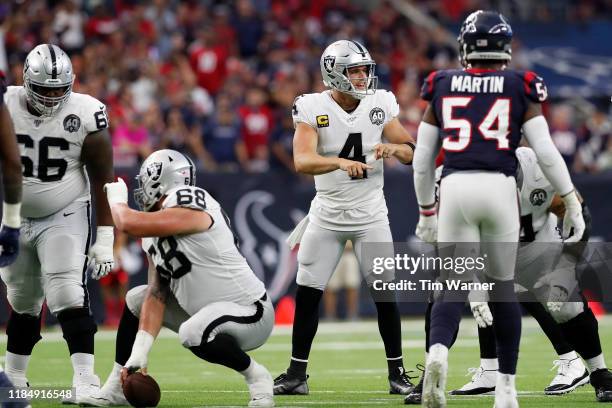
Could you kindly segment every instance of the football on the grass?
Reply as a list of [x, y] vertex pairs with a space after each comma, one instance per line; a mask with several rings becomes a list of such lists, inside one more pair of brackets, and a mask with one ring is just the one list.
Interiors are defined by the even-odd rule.
[[161, 393], [158, 383], [150, 376], [137, 372], [129, 375], [123, 384], [123, 391], [124, 395], [130, 404], [135, 407], [156, 407], [160, 401]]

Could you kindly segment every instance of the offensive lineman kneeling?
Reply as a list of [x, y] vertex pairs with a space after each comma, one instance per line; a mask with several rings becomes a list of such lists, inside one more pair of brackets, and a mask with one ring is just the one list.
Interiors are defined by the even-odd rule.
[[85, 402], [93, 406], [127, 405], [120, 383], [129, 373], [140, 369], [146, 373], [148, 353], [162, 325], [178, 333], [181, 343], [197, 356], [209, 362], [223, 365], [241, 373], [245, 377], [251, 396], [249, 406], [274, 407], [272, 377], [266, 368], [256, 362], [244, 352], [264, 345], [272, 330], [274, 321], [274, 309], [263, 284], [254, 274], [238, 250], [227, 216], [216, 201], [204, 190], [195, 186], [194, 166], [187, 156], [172, 150], [160, 150], [150, 155], [142, 165], [138, 178], [140, 188], [135, 191], [135, 199], [144, 212], [133, 210], [127, 206], [127, 188], [123, 180], [106, 184], [105, 189], [116, 227], [136, 237], [145, 237], [142, 244], [149, 261], [149, 286], [139, 286], [129, 290], [117, 335], [115, 364], [110, 375], [98, 394]]

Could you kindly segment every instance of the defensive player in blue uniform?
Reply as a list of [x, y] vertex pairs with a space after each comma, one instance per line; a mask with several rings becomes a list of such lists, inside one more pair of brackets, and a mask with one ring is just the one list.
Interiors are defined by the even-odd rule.
[[[567, 243], [581, 239], [584, 229], [581, 207], [564, 161], [552, 142], [547, 123], [543, 118], [540, 103], [547, 99], [547, 91], [542, 79], [532, 72], [522, 72], [505, 69], [511, 58], [512, 29], [503, 16], [496, 12], [478, 11], [471, 14], [463, 23], [459, 37], [460, 56], [464, 69], [432, 72], [423, 85], [422, 97], [430, 103], [419, 127], [414, 162], [414, 178], [416, 194], [421, 210], [416, 235], [427, 242], [480, 243], [488, 256], [487, 279], [494, 284], [489, 296], [492, 300], [503, 298], [505, 302], [491, 302], [499, 355], [499, 367], [496, 386], [495, 407], [518, 407], [515, 385], [515, 377], [521, 329], [521, 313], [515, 297], [513, 280], [517, 246], [498, 243], [518, 243], [520, 225], [515, 176], [517, 163], [515, 151], [523, 134], [536, 154], [546, 176], [563, 199], [566, 207], [563, 233]], [[464, 305], [464, 298], [455, 296], [453, 301], [443, 301], [449, 293], [443, 292], [433, 306], [429, 346], [423, 390], [423, 406], [442, 407], [446, 405], [445, 396], [448, 350], [458, 326]], [[434, 161], [440, 147], [444, 148], [445, 156], [440, 192], [439, 216], [437, 219], [434, 192]], [[458, 294], [467, 297], [467, 293]]]

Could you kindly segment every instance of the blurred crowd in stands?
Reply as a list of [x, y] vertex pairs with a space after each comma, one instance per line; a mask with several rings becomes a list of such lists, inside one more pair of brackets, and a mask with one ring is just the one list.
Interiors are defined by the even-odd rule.
[[[443, 28], [426, 29], [413, 24], [394, 8], [395, 1], [372, 0], [237, 0], [233, 1], [123, 0], [16, 0], [0, 4], [1, 31], [0, 48], [12, 84], [22, 84], [23, 59], [37, 43], [57, 43], [71, 56], [76, 74], [75, 91], [91, 94], [108, 105], [116, 167], [134, 167], [151, 151], [161, 148], [171, 148], [190, 154], [204, 171], [236, 172], [293, 171], [291, 106], [296, 95], [324, 90], [319, 71], [319, 58], [326, 45], [335, 40], [350, 38], [363, 42], [376, 60], [380, 88], [394, 90], [400, 105], [402, 121], [414, 135], [425, 105], [419, 98], [420, 83], [431, 70], [458, 67], [456, 46]], [[605, 110], [583, 101], [551, 101], [546, 109], [554, 141], [575, 172], [597, 172], [612, 168], [612, 143], [610, 118]], [[547, 21], [563, 20], [584, 21], [597, 17], [610, 18], [610, 0], [487, 1], [477, 0], [415, 0], [408, 3], [457, 31], [461, 21], [470, 11], [480, 8], [497, 8], [513, 19]], [[521, 43], [517, 39], [514, 49], [513, 68], [529, 68], [529, 62], [521, 52]]]

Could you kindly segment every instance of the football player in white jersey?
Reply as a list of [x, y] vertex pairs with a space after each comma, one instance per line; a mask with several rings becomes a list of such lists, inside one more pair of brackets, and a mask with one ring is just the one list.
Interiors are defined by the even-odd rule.
[[[18, 146], [9, 111], [4, 102], [4, 95], [6, 88], [4, 73], [0, 70], [0, 163], [2, 174], [3, 193], [2, 226], [0, 230], [0, 266], [8, 266], [17, 259], [19, 248], [19, 240], [21, 221], [20, 212], [22, 193], [22, 184], [21, 165]], [[9, 389], [13, 385], [0, 364], [0, 388]], [[27, 401], [1, 402], [2, 408], [20, 408], [29, 406]]]
[[195, 186], [194, 165], [187, 156], [172, 150], [159, 150], [148, 157], [143, 164], [138, 177], [140, 188], [134, 192], [136, 200], [143, 211], [132, 210], [127, 205], [127, 187], [123, 181], [107, 184], [106, 191], [116, 228], [136, 237], [144, 237], [142, 245], [149, 262], [149, 284], [131, 288], [126, 297], [126, 303], [118, 330], [115, 362], [112, 372], [98, 395], [87, 400], [87, 404], [96, 406], [127, 405], [120, 383], [132, 372], [140, 369], [146, 373], [149, 351], [162, 325], [177, 332], [182, 345], [199, 357], [209, 362], [223, 365], [240, 373], [245, 377], [251, 396], [249, 407], [274, 407], [272, 378], [268, 370], [245, 353], [264, 344], [273, 329], [274, 309], [263, 284], [255, 275], [240, 252], [228, 218], [219, 204], [207, 191]]
[[[352, 241], [363, 277], [371, 284], [371, 263], [361, 255], [365, 243], [388, 243], [390, 253], [386, 255], [393, 257], [392, 241], [383, 189], [383, 158], [394, 157], [406, 165], [412, 162], [413, 139], [398, 120], [399, 107], [392, 92], [377, 89], [374, 61], [365, 47], [356, 41], [340, 40], [329, 45], [322, 54], [320, 64], [324, 84], [331, 89], [320, 93], [302, 95], [295, 100], [292, 113], [295, 127], [294, 144], [294, 163], [298, 172], [315, 176], [316, 195], [312, 202], [308, 216], [298, 225], [290, 238], [290, 245], [299, 242], [296, 305], [292, 339], [292, 354], [288, 370], [275, 379], [275, 394], [308, 394], [306, 369], [311, 346], [318, 326], [318, 310], [322, 294], [342, 254], [347, 240]], [[374, 298], [377, 307], [379, 328], [384, 343], [389, 373], [390, 393], [403, 394], [410, 392], [412, 385], [404, 370], [402, 358], [400, 317], [394, 295], [390, 293], [377, 293]]]
[[[517, 178], [521, 215], [521, 240], [524, 244], [519, 248], [517, 266], [517, 282], [534, 294], [536, 299], [542, 302], [558, 325], [560, 340], [543, 326], [560, 357], [555, 363], [558, 373], [544, 392], [549, 395], [557, 395], [567, 393], [590, 381], [595, 389], [596, 397], [599, 402], [612, 402], [612, 375], [606, 366], [598, 332], [598, 323], [586, 300], [578, 301], [569, 297], [578, 285], [575, 276], [575, 266], [589, 238], [592, 223], [590, 213], [583, 201], [582, 206], [586, 229], [577, 248], [561, 256], [562, 242], [557, 226], [558, 220], [563, 218], [565, 207], [562, 200], [543, 173], [533, 150], [522, 146], [516, 152], [519, 164]], [[478, 394], [495, 388], [495, 377], [490, 374], [497, 364], [495, 349], [495, 335], [490, 324], [495, 322], [491, 320], [485, 324], [479, 323], [481, 354], [488, 354], [489, 359], [481, 359], [481, 366], [470, 383], [451, 393], [457, 395]], [[586, 361], [587, 370], [579, 357]], [[480, 308], [489, 308], [485, 302]], [[565, 343], [562, 351], [557, 350]]]
[[[21, 152], [23, 179], [22, 224], [19, 255], [15, 263], [0, 270], [1, 276], [7, 287], [7, 296], [12, 309], [7, 326], [6, 373], [17, 386], [27, 387], [26, 371], [33, 347], [40, 340], [41, 310], [45, 298], [49, 309], [58, 318], [69, 350], [74, 371], [73, 382], [76, 396], [63, 402], [76, 404], [80, 397], [98, 389], [100, 380], [94, 373], [94, 337], [96, 325], [90, 312], [86, 283], [86, 273], [89, 263], [93, 263], [95, 279], [109, 272], [113, 265], [113, 229], [110, 211], [103, 192], [103, 184], [113, 180], [112, 150], [105, 107], [100, 101], [88, 95], [72, 92], [74, 76], [70, 59], [58, 46], [41, 43], [30, 52], [25, 61], [23, 75], [24, 86], [8, 86], [5, 102], [11, 115]], [[91, 248], [91, 190], [94, 196], [97, 219], [97, 242]]]

